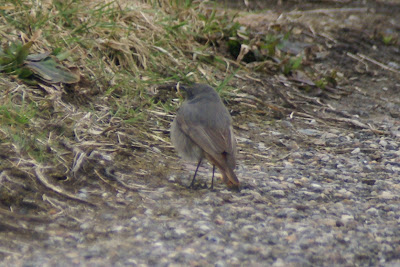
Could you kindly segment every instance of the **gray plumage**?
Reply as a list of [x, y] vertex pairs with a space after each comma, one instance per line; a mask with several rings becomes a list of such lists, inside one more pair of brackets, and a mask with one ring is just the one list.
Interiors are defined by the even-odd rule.
[[233, 131], [231, 116], [221, 100], [218, 94], [212, 87], [202, 84], [195, 84], [191, 86], [185, 86], [181, 89], [186, 92], [186, 100], [179, 109], [171, 127], [171, 137], [172, 143], [182, 158], [199, 162], [198, 167], [203, 158], [207, 158], [212, 164], [220, 169], [223, 175], [224, 182], [231, 187], [239, 187], [239, 182], [233, 171], [236, 164], [236, 143]]

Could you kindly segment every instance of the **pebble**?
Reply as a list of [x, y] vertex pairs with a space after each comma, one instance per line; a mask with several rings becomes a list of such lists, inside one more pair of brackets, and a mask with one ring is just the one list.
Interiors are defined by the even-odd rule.
[[265, 143], [260, 142], [260, 144], [259, 142], [257, 147], [259, 151], [265, 151], [266, 149]]
[[367, 213], [370, 215], [374, 216], [378, 216], [379, 214], [378, 210], [374, 208], [368, 208], [370, 209], [366, 210], [366, 214]]
[[323, 190], [322, 186], [318, 184], [314, 183], [313, 182], [310, 186], [313, 191], [316, 192], [322, 192]]
[[384, 146], [382, 147], [386, 147], [388, 145], [387, 141], [386, 141], [383, 139], [381, 139], [379, 143], [379, 145]]
[[400, 197], [395, 195], [394, 195], [389, 191], [383, 191], [378, 197], [381, 199], [385, 199], [390, 200]]
[[329, 133], [324, 133], [322, 136], [322, 138], [327, 139], [333, 139], [338, 137], [338, 135], [333, 133], [331, 133], [327, 132]]
[[303, 134], [305, 135], [312, 136], [316, 136], [321, 135], [321, 132], [317, 130], [313, 129], [299, 129], [298, 131]]
[[349, 222], [354, 220], [354, 216], [352, 215], [342, 215], [341, 218], [341, 220], [344, 224], [345, 225], [349, 223]]
[[270, 193], [272, 196], [280, 198], [281, 197], [285, 197], [285, 192], [282, 190], [273, 190], [271, 191], [270, 192]]

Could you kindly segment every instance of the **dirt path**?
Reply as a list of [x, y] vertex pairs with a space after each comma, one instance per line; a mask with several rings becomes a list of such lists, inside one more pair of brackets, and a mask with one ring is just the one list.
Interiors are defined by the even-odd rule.
[[[165, 266], [169, 265], [202, 266], [400, 266], [400, 48], [400, 3], [388, 2], [361, 6], [353, 4], [338, 6], [332, 5], [274, 6], [265, 14], [246, 14], [237, 19], [257, 33], [269, 26], [292, 27], [291, 43], [306, 44], [309, 50], [305, 64], [330, 78], [333, 71], [338, 86], [321, 90], [314, 86], [306, 86], [308, 81], [300, 72], [290, 78], [280, 75], [248, 73], [251, 79], [237, 76], [231, 81], [241, 92], [228, 103], [232, 112], [239, 151], [237, 173], [244, 186], [240, 193], [230, 192], [219, 182], [215, 191], [187, 189], [194, 166], [180, 161], [170, 145], [160, 141], [160, 145], [145, 149], [133, 139], [139, 138], [133, 128], [118, 129], [132, 136], [133, 145], [108, 154], [94, 144], [78, 153], [83, 163], [77, 166], [74, 180], [59, 181], [60, 188], [78, 192], [71, 195], [46, 194], [39, 187], [36, 193], [25, 187], [21, 194], [41, 194], [43, 203], [32, 202], [28, 196], [20, 203], [13, 203], [19, 211], [0, 212], [0, 266]], [[29, 183], [33, 178], [24, 172], [13, 169], [1, 172], [0, 180], [6, 187]], [[43, 185], [62, 176], [37, 166], [35, 172]], [[171, 116], [161, 121], [154, 121], [154, 127], [165, 128], [164, 138], [168, 141], [168, 126]], [[209, 182], [211, 168], [205, 164], [200, 171], [199, 180]], [[8, 157], [5, 152], [0, 152], [0, 159]]]

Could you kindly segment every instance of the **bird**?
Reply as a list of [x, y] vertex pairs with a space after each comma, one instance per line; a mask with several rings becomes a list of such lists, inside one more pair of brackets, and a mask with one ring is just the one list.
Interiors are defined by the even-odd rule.
[[198, 169], [205, 157], [213, 166], [212, 182], [210, 188], [213, 190], [215, 166], [221, 171], [224, 183], [231, 189], [240, 190], [240, 183], [234, 171], [236, 164], [236, 141], [232, 125], [232, 119], [216, 90], [208, 85], [204, 84], [180, 85], [178, 82], [177, 89], [178, 93], [182, 90], [186, 95], [185, 100], [180, 107], [171, 125], [170, 131], [172, 144], [182, 158], [193, 161], [197, 161], [197, 166], [191, 183], [189, 188], [194, 188], [194, 183]]

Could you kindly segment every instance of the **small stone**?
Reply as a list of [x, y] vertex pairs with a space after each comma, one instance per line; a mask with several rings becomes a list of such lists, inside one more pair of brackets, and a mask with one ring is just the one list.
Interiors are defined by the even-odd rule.
[[282, 260], [282, 259], [278, 258], [272, 265], [274, 267], [284, 267], [288, 265]]
[[352, 154], [356, 154], [360, 153], [361, 149], [359, 148], [354, 149], [351, 153]]
[[370, 215], [377, 216], [379, 213], [377, 209], [375, 208], [370, 208], [365, 212]]
[[381, 141], [380, 139], [379, 145], [384, 146], [382, 147], [386, 147], [388, 143], [383, 139]]
[[246, 225], [242, 227], [242, 230], [247, 231], [251, 231], [256, 232], [256, 227], [252, 225]]
[[284, 120], [281, 122], [282, 127], [283, 126], [289, 128], [293, 128], [293, 124], [291, 122]]
[[169, 175], [168, 181], [171, 182], [175, 182], [176, 180], [176, 175], [171, 175], [170, 177]]
[[333, 219], [324, 219], [320, 222], [322, 222], [323, 225], [324, 223], [324, 225], [333, 227], [337, 226], [337, 220]]
[[301, 177], [300, 180], [303, 184], [308, 183], [309, 183], [310, 179], [309, 179], [306, 177]]
[[161, 150], [158, 148], [153, 146], [153, 147], [150, 148], [155, 152], [159, 154], [161, 154]]
[[353, 193], [343, 188], [338, 191], [338, 192], [343, 198], [347, 198], [347, 199], [352, 197]]
[[302, 154], [298, 152], [294, 152], [291, 154], [291, 158], [296, 159], [301, 159], [302, 158]]
[[111, 229], [111, 231], [116, 232], [120, 232], [126, 228], [120, 225], [115, 225], [117, 226], [113, 226]]
[[206, 224], [208, 223], [204, 221], [200, 221], [195, 224], [195, 225], [198, 229], [200, 232], [201, 233], [203, 234], [209, 231], [210, 231], [210, 227]]
[[349, 223], [349, 222], [354, 220], [354, 216], [352, 215], [342, 215], [341, 218], [341, 220], [345, 225]]
[[286, 161], [283, 163], [285, 168], [288, 169], [289, 169], [293, 168], [293, 164], [287, 161]]
[[397, 142], [391, 141], [389, 142], [388, 142], [390, 146], [392, 146], [394, 148], [398, 148], [399, 144]]
[[328, 162], [330, 159], [331, 158], [327, 155], [324, 155], [320, 157], [320, 160], [324, 162]]
[[335, 128], [331, 129], [330, 128], [329, 132], [337, 135], [341, 133], [341, 131], [337, 129], [333, 129]]
[[271, 195], [275, 197], [280, 197], [278, 198], [282, 197], [285, 197], [285, 192], [282, 190], [274, 190], [270, 191]]
[[325, 140], [321, 139], [316, 139], [314, 142], [315, 145], [325, 145], [326, 144]]
[[236, 139], [238, 143], [251, 144], [253, 143], [253, 141], [247, 138], [241, 137], [237, 137]]
[[322, 192], [323, 190], [322, 186], [318, 184], [314, 183], [313, 182], [310, 186], [313, 191], [318, 192]]
[[377, 144], [373, 143], [372, 142], [369, 146], [372, 148], [377, 149], [379, 146]]
[[278, 136], [283, 135], [279, 132], [275, 131], [272, 131], [270, 132], [272, 136]]
[[259, 145], [257, 147], [259, 151], [265, 151], [266, 149], [265, 143], [261, 142], [257, 144]]
[[185, 235], [187, 231], [185, 229], [181, 228], [178, 228], [174, 230], [175, 234], [178, 236], [183, 236]]
[[90, 222], [84, 222], [86, 223], [82, 223], [80, 226], [81, 229], [86, 230], [90, 228], [91, 226], [92, 225], [88, 223]]
[[326, 133], [321, 136], [326, 139], [331, 139], [339, 137], [335, 134], [333, 133], [332, 133]]
[[295, 184], [295, 185], [301, 187], [299, 186], [303, 186], [303, 182], [301, 180], [297, 179], [292, 182]]
[[386, 200], [394, 199], [396, 196], [391, 193], [392, 192], [387, 191], [383, 191], [378, 197], [381, 199], [388, 199]]
[[399, 69], [400, 69], [400, 65], [398, 63], [391, 61], [389, 63], [388, 61], [388, 66], [392, 68]]
[[313, 129], [299, 129], [301, 130], [297, 130], [301, 133], [308, 136], [316, 136], [321, 135], [321, 132], [317, 130]]

